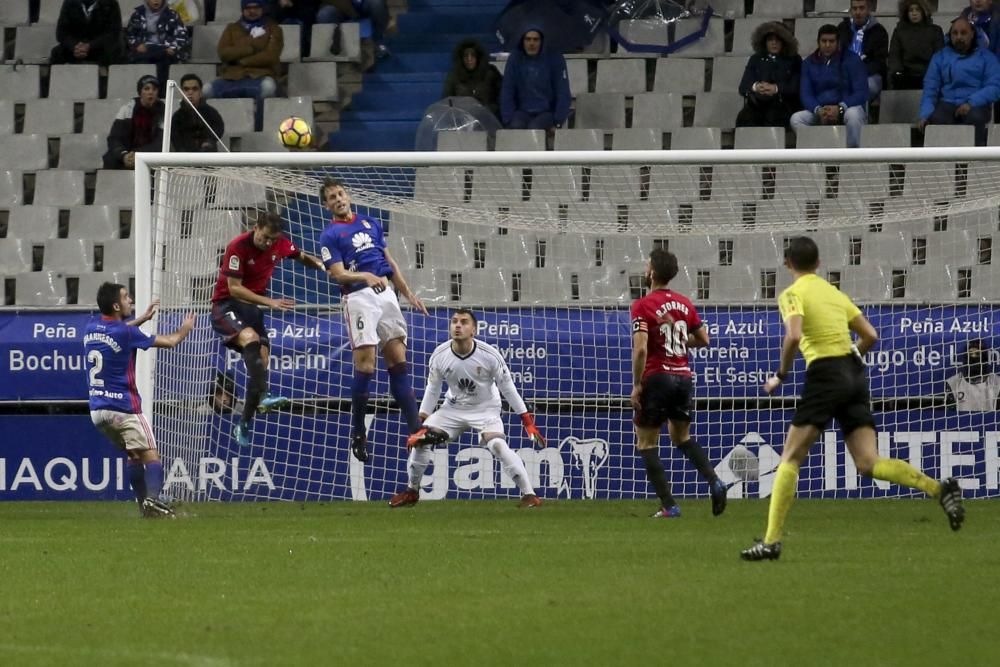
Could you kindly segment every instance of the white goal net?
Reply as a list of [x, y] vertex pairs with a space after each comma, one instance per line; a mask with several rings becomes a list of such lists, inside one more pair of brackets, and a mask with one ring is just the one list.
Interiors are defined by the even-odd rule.
[[[347, 183], [357, 211], [382, 221], [390, 252], [431, 312], [430, 317], [407, 308], [409, 363], [418, 401], [422, 395], [429, 353], [446, 338], [451, 309], [463, 305], [478, 314], [480, 338], [500, 348], [550, 447], [534, 451], [515, 415], [504, 413], [512, 448], [523, 457], [540, 496], [571, 498], [653, 498], [634, 444], [628, 397], [631, 386], [629, 304], [642, 295], [645, 261], [652, 248], [665, 247], [677, 255], [682, 270], [670, 287], [692, 297], [709, 329], [711, 346], [690, 351], [697, 379], [693, 432], [734, 497], [767, 496], [803, 374], [803, 361], [777, 396], [764, 397], [759, 386], [778, 365], [782, 328], [775, 301], [790, 279], [781, 262], [786, 241], [807, 233], [821, 248], [821, 274], [853, 297], [882, 337], [867, 359], [881, 452], [909, 461], [933, 477], [959, 476], [968, 495], [997, 495], [1000, 445], [996, 408], [1000, 390], [995, 311], [1000, 294], [1000, 165], [993, 149], [886, 149], [880, 150], [519, 153], [147, 155], [137, 169], [137, 302], [161, 299], [160, 331], [170, 329], [187, 309], [200, 313], [194, 334], [175, 350], [161, 351], [140, 371], [154, 429], [166, 463], [168, 491], [179, 497], [219, 499], [386, 499], [406, 481], [406, 423], [390, 397], [384, 363], [380, 358], [369, 408], [371, 461], [363, 466], [349, 454], [351, 359], [337, 288], [324, 274], [289, 261], [279, 266], [270, 283], [270, 295], [294, 298], [294, 312], [265, 312], [271, 340], [270, 391], [292, 399], [289, 409], [256, 418], [250, 447], [241, 448], [230, 437], [247, 381], [241, 357], [224, 349], [209, 323], [210, 299], [224, 245], [267, 211], [280, 213], [288, 236], [305, 251], [318, 256], [318, 237], [330, 220], [317, 195], [324, 175]], [[515, 497], [519, 491], [469, 432], [459, 442], [436, 450], [422, 484], [424, 498]], [[801, 472], [799, 494], [819, 497], [868, 497], [910, 492], [859, 477], [834, 425], [824, 432]], [[707, 487], [664, 434], [661, 452], [676, 496], [707, 496]]]

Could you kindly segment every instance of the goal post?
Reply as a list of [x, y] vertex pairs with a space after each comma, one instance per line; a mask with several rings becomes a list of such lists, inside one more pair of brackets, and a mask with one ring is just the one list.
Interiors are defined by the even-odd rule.
[[[774, 300], [790, 279], [782, 264], [783, 245], [794, 235], [811, 234], [821, 248], [820, 274], [852, 296], [881, 334], [878, 346], [866, 356], [882, 454], [906, 459], [933, 477], [958, 476], [969, 496], [996, 496], [1000, 469], [1000, 377], [995, 312], [1000, 301], [1000, 150], [992, 148], [896, 149], [362, 153], [139, 154], [136, 161], [136, 302], [162, 301], [158, 329], [170, 330], [189, 309], [200, 315], [194, 333], [178, 348], [140, 357], [136, 378], [165, 462], [168, 492], [190, 499], [257, 500], [384, 499], [405, 483], [405, 425], [389, 394], [384, 364], [379, 360], [368, 414], [372, 461], [363, 466], [351, 457], [349, 444], [351, 353], [337, 289], [323, 273], [286, 261], [274, 272], [269, 293], [296, 299], [292, 313], [264, 312], [271, 339], [270, 389], [292, 399], [290, 409], [256, 419], [250, 447], [240, 448], [229, 436], [245, 389], [243, 361], [223, 348], [209, 325], [209, 302], [224, 245], [267, 211], [280, 213], [294, 243], [318, 256], [318, 237], [330, 220], [317, 195], [324, 176], [334, 176], [349, 186], [355, 210], [378, 220], [386, 232], [387, 247], [431, 312], [426, 317], [403, 304], [408, 324], [408, 360], [418, 401], [425, 385], [428, 355], [446, 337], [450, 309], [467, 306], [479, 316], [478, 337], [500, 349], [550, 445], [534, 451], [513, 414], [504, 414], [510, 444], [522, 457], [541, 496], [570, 498], [653, 498], [635, 449], [628, 398], [631, 382], [629, 303], [643, 293], [644, 262], [652, 248], [665, 247], [677, 254], [681, 270], [670, 287], [691, 296], [708, 328], [711, 346], [691, 351], [696, 378], [693, 432], [735, 498], [767, 496], [804, 372], [802, 359], [776, 397], [763, 396], [759, 386], [777, 366], [783, 330]], [[508, 497], [518, 492], [489, 452], [468, 433], [459, 442], [436, 450], [422, 486], [425, 498]], [[910, 495], [910, 491], [860, 478], [832, 424], [803, 465], [798, 493], [815, 497], [872, 497]], [[676, 496], [706, 496], [708, 488], [664, 436], [661, 451]]]

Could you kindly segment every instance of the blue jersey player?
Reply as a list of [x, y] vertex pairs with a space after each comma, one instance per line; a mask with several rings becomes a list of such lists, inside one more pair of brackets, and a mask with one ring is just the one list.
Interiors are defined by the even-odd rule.
[[151, 429], [141, 410], [141, 399], [136, 388], [135, 371], [136, 350], [152, 348], [174, 348], [192, 331], [195, 321], [194, 313], [187, 314], [180, 328], [171, 334], [150, 336], [140, 330], [138, 326], [152, 318], [158, 303], [153, 303], [141, 317], [131, 321], [133, 302], [125, 286], [107, 282], [98, 287], [97, 304], [102, 316], [88, 322], [83, 338], [89, 389], [89, 407], [92, 420], [97, 429], [119, 448], [125, 451], [128, 458], [128, 475], [142, 516], [150, 518], [174, 515], [171, 508], [157, 499], [163, 483], [163, 469]]
[[320, 200], [333, 215], [332, 222], [320, 236], [321, 259], [329, 276], [339, 284], [343, 294], [344, 313], [353, 354], [354, 375], [351, 389], [352, 419], [351, 449], [354, 455], [361, 462], [368, 461], [367, 438], [364, 420], [369, 396], [369, 386], [375, 371], [376, 346], [380, 344], [389, 375], [390, 390], [405, 416], [410, 433], [415, 433], [421, 425], [406, 363], [406, 325], [394, 290], [389, 289], [389, 282], [416, 308], [426, 316], [427, 310], [405, 281], [397, 264], [387, 250], [381, 225], [377, 219], [353, 214], [350, 195], [342, 182], [328, 177], [320, 188]]

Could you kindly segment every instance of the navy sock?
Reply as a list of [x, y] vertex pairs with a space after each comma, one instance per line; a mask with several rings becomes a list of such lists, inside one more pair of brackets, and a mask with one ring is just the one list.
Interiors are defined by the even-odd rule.
[[410, 432], [415, 433], [421, 425], [418, 408], [410, 381], [407, 365], [404, 361], [388, 368], [390, 391], [404, 415]]
[[658, 448], [654, 448], [639, 450], [640, 455], [644, 462], [648, 481], [653, 485], [655, 493], [659, 498], [663, 507], [668, 508], [676, 504], [676, 503], [670, 491], [670, 485], [666, 478], [665, 472], [658, 452]]
[[147, 495], [147, 487], [145, 479], [145, 472], [143, 464], [139, 461], [130, 460], [126, 462], [129, 482], [133, 490], [136, 500], [141, 503]]
[[706, 455], [701, 447], [692, 437], [677, 446], [696, 468], [706, 481], [710, 484], [718, 478]]
[[244, 346], [242, 352], [248, 376], [247, 388], [242, 421], [249, 424], [252, 420], [261, 399], [266, 392], [267, 372], [261, 353], [261, 342], [255, 341]]
[[366, 432], [365, 425], [365, 417], [369, 396], [369, 385], [374, 373], [367, 373], [355, 370], [351, 390], [352, 434], [363, 434]]
[[158, 498], [162, 489], [164, 478], [164, 473], [161, 461], [154, 461], [145, 464], [145, 482], [148, 496], [154, 499]]

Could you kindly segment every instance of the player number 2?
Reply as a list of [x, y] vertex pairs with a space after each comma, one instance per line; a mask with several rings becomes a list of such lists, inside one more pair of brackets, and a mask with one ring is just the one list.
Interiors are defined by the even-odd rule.
[[664, 323], [660, 325], [660, 331], [664, 338], [664, 345], [665, 351], [668, 356], [685, 356], [687, 353], [687, 341], [688, 333], [686, 321], [679, 320], [672, 323]]
[[103, 366], [103, 358], [102, 353], [98, 350], [90, 350], [87, 355], [87, 359], [91, 366], [89, 373], [90, 383], [90, 387], [104, 387], [104, 380], [97, 376], [101, 373]]

